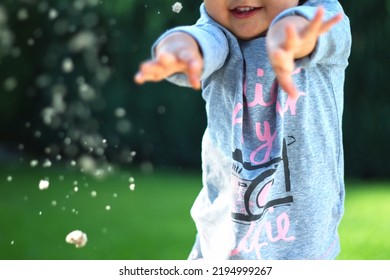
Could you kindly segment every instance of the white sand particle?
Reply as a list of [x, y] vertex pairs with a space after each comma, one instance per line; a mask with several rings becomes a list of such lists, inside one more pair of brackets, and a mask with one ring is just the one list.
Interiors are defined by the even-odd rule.
[[39, 188], [40, 190], [44, 190], [48, 188], [49, 186], [49, 181], [47, 180], [40, 180], [39, 184]]
[[175, 2], [173, 6], [172, 4], [172, 11], [176, 13], [180, 13], [180, 11], [181, 11], [183, 7], [181, 3], [180, 2], [176, 2], [176, 4]]
[[132, 191], [136, 190], [135, 189], [135, 184], [133, 183], [129, 185], [129, 189]]
[[77, 230], [73, 231], [66, 236], [66, 242], [70, 244], [73, 244], [77, 247], [75, 248], [80, 248], [85, 246], [87, 242], [87, 235], [81, 231], [80, 230]]

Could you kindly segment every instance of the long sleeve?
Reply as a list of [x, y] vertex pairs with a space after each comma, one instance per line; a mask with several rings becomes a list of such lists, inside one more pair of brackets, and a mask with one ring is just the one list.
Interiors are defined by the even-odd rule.
[[348, 17], [345, 14], [339, 2], [335, 0], [312, 1], [312, 0], [299, 7], [295, 7], [284, 11], [275, 18], [272, 24], [284, 17], [292, 15], [299, 15], [310, 20], [314, 17], [319, 6], [325, 7], [325, 19], [329, 19], [339, 13], [343, 13], [343, 18], [341, 22], [332, 27], [328, 32], [319, 37], [317, 44], [313, 52], [308, 56], [302, 59], [298, 60], [298, 66], [305, 66], [317, 64], [330, 65], [338, 65], [345, 68], [348, 64], [347, 60], [350, 54], [351, 40], [350, 26]]
[[[166, 36], [174, 32], [185, 32], [192, 36], [197, 42], [201, 50], [204, 61], [204, 65], [201, 79], [202, 81], [211, 75], [215, 71], [221, 68], [225, 62], [229, 52], [228, 42], [226, 36], [220, 27], [210, 18], [202, 5], [201, 8], [201, 17], [195, 25], [177, 27], [169, 30], [160, 36], [153, 46], [152, 49], [152, 54], [154, 57], [154, 51], [157, 44]], [[180, 74], [175, 74], [167, 78], [167, 80], [181, 86], [190, 86], [186, 76], [179, 73]]]

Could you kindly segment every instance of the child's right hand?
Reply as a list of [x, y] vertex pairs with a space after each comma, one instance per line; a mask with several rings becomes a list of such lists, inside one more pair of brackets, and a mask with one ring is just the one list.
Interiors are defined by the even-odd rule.
[[155, 58], [151, 60], [142, 63], [134, 78], [135, 82], [139, 84], [142, 84], [146, 82], [158, 82], [176, 73], [183, 73], [187, 75], [189, 82], [194, 89], [198, 89], [202, 86], [200, 80], [203, 68], [203, 59], [198, 45], [195, 39], [187, 33], [179, 32], [175, 32], [162, 39], [157, 46], [155, 52]]

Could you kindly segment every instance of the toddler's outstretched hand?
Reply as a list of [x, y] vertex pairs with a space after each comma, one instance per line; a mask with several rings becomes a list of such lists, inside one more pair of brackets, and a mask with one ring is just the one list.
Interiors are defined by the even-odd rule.
[[311, 53], [314, 49], [317, 41], [320, 35], [327, 32], [333, 26], [341, 20], [342, 16], [341, 13], [324, 22], [324, 9], [319, 7], [315, 16], [311, 22], [299, 16], [295, 16], [287, 17], [282, 19], [270, 28], [267, 37], [267, 49], [270, 61], [275, 73], [279, 84], [284, 91], [288, 93], [291, 97], [296, 98], [298, 93], [292, 79], [292, 73], [294, 69], [294, 59], [301, 58]]
[[152, 82], [157, 82], [162, 80], [175, 73], [182, 73], [186, 74], [191, 85], [195, 89], [199, 89], [201, 85], [200, 83], [200, 79], [203, 67], [203, 59], [198, 45], [194, 38], [186, 33], [176, 32], [169, 35], [163, 39], [161, 41], [157, 46], [155, 52], [155, 58], [151, 60], [142, 63], [134, 78], [135, 82], [139, 84], [142, 84], [149, 81]]

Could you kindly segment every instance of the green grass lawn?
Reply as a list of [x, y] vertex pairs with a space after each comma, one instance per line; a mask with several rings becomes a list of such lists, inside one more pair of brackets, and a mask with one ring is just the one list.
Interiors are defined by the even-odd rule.
[[[100, 259], [104, 260], [135, 259], [143, 260], [186, 259], [194, 240], [195, 228], [188, 212], [201, 186], [200, 172], [169, 171], [147, 174], [136, 171], [116, 171], [99, 180], [68, 168], [61, 170], [53, 168], [17, 168], [10, 166], [3, 166], [0, 170], [0, 259], [24, 259], [28, 260], [57, 259], [61, 260], [72, 259]], [[390, 242], [387, 237], [390, 230], [390, 185], [375, 183], [349, 182], [347, 188], [346, 213], [340, 228], [342, 251], [338, 259], [390, 259]], [[88, 238], [87, 246], [79, 249], [65, 242], [66, 234], [77, 229], [87, 232]], [[39, 180], [48, 178], [51, 186], [46, 190], [38, 190]], [[131, 176], [135, 181], [135, 190], [131, 192], [129, 188]], [[93, 191], [97, 193], [96, 197], [90, 196]]]
[[352, 181], [347, 183], [347, 191], [345, 211], [346, 211], [339, 230], [340, 234], [342, 249], [338, 259], [367, 260], [390, 260], [390, 240], [388, 237], [390, 233], [390, 183], [376, 182], [360, 182]]

